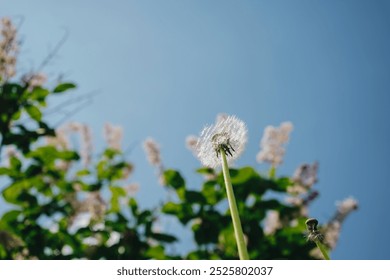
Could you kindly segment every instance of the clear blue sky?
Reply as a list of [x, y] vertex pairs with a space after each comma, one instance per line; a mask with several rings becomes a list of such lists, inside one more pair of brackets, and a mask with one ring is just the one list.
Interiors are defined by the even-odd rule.
[[311, 206], [311, 214], [322, 222], [330, 218], [335, 209], [334, 202], [352, 195], [360, 201], [360, 209], [349, 217], [344, 226], [339, 244], [332, 257], [339, 259], [390, 259], [388, 240], [390, 220], [386, 215], [389, 205], [390, 188], [389, 181], [390, 135], [389, 131], [390, 79], [390, 1], [335, 0], [331, 1], [236, 1], [232, 0], [196, 1], [171, 0], [161, 1], [98, 1], [0, 0], [0, 16], [23, 17], [24, 21], [20, 31], [24, 38], [21, 69], [27, 70], [39, 63], [67, 29], [70, 35], [59, 54], [46, 71], [50, 74], [63, 73], [78, 84], [80, 94], [96, 89], [100, 92], [93, 103], [72, 118], [90, 124], [96, 136], [98, 145], [102, 146], [101, 130], [106, 121], [122, 125], [125, 130], [125, 145], [136, 145], [129, 158], [137, 165], [133, 180], [141, 183], [140, 197], [143, 206], [155, 205], [166, 195], [153, 176], [154, 170], [147, 165], [141, 146], [141, 141], [150, 135], [161, 143], [164, 163], [168, 167], [179, 168], [194, 188], [199, 181], [192, 173], [199, 163], [184, 146], [184, 138], [190, 134], [197, 134], [206, 123], [211, 123], [219, 112], [235, 114], [247, 123], [249, 131], [248, 148], [237, 164], [255, 166], [260, 170], [267, 170], [267, 165], [258, 165], [255, 159], [263, 129], [268, 124], [276, 125], [289, 119], [295, 126], [285, 159], [285, 163], [277, 173], [291, 175], [298, 164], [319, 160], [320, 166], [318, 189], [322, 196]]

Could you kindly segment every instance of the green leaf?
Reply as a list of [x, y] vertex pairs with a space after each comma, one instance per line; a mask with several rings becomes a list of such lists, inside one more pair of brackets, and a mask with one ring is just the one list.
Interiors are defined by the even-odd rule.
[[229, 226], [225, 228], [219, 233], [218, 238], [219, 243], [223, 246], [225, 254], [226, 254], [231, 257], [237, 257], [237, 244], [235, 239], [234, 230], [232, 224], [229, 225]]
[[7, 252], [2, 244], [0, 242], [0, 259], [1, 259], [3, 260], [7, 258]]
[[[251, 167], [244, 167], [240, 169], [230, 169], [231, 180], [237, 200], [242, 201], [246, 201], [246, 200], [250, 194], [261, 196], [267, 190], [263, 183], [264, 181], [256, 171]], [[218, 179], [220, 184], [224, 185], [223, 177], [221, 173]]]
[[10, 227], [11, 226], [16, 222], [18, 217], [21, 212], [20, 210], [12, 210], [4, 214], [0, 220], [0, 228], [6, 229]]
[[111, 199], [111, 210], [114, 212], [118, 212], [120, 211], [120, 207], [119, 198], [122, 197], [126, 196], [126, 191], [121, 187], [110, 186], [109, 189], [110, 189], [112, 194]]
[[167, 202], [162, 208], [162, 212], [167, 214], [171, 214], [175, 215], [179, 213], [181, 209], [181, 206], [182, 205], [171, 202]]
[[66, 91], [70, 89], [76, 88], [76, 85], [72, 83], [63, 83], [58, 85], [57, 85], [55, 89], [54, 88], [53, 93], [61, 93]]
[[218, 203], [224, 196], [224, 194], [218, 186], [218, 190], [217, 188], [216, 181], [212, 180], [208, 181], [207, 181], [203, 184], [202, 191], [201, 191], [207, 202], [207, 204], [212, 205], [214, 205]]
[[190, 204], [188, 203], [178, 204], [171, 202], [167, 202], [162, 208], [162, 212], [168, 214], [176, 216], [181, 222], [181, 223], [185, 224], [189, 221], [194, 218], [194, 215], [193, 210]]
[[11, 169], [13, 169], [19, 171], [21, 170], [22, 164], [22, 163], [17, 157], [13, 156], [10, 159], [10, 165]]
[[194, 191], [186, 191], [185, 194], [185, 199], [188, 203], [193, 204], [197, 203], [198, 204], [204, 204], [206, 201], [205, 197], [201, 193]]
[[72, 151], [58, 151], [55, 147], [51, 146], [43, 146], [45, 147], [40, 147], [33, 151], [27, 154], [27, 157], [33, 158], [50, 165], [50, 164], [54, 163], [55, 160], [60, 159], [66, 160], [67, 161], [76, 160], [80, 159], [77, 153]]
[[166, 170], [164, 173], [164, 178], [167, 185], [172, 187], [175, 189], [185, 188], [185, 182], [183, 178], [178, 171], [177, 171], [170, 169], [171, 170]]
[[27, 105], [25, 108], [26, 111], [31, 118], [37, 121], [40, 121], [42, 118], [42, 114], [41, 112], [36, 106], [32, 105]]
[[8, 168], [4, 167], [0, 167], [0, 175], [9, 175], [10, 171]]
[[195, 171], [200, 174], [211, 175], [215, 174], [214, 169], [212, 168], [202, 167], [204, 168], [200, 168]]
[[152, 233], [150, 237], [158, 241], [162, 242], [171, 243], [177, 241], [177, 238], [175, 236], [167, 234], [157, 233]]
[[158, 260], [162, 260], [166, 259], [166, 257], [164, 251], [164, 247], [160, 245], [158, 246], [152, 247], [147, 250], [146, 252], [146, 256], [150, 258]]
[[15, 112], [12, 116], [12, 120], [16, 121], [17, 120], [21, 117], [22, 113], [22, 110], [19, 110]]
[[273, 190], [284, 192], [286, 192], [288, 187], [293, 185], [293, 183], [290, 178], [286, 177], [280, 177], [282, 178], [278, 178], [275, 182], [277, 184], [277, 188], [276, 188]]
[[109, 159], [113, 159], [115, 156], [120, 154], [120, 151], [116, 150], [117, 149], [108, 148], [104, 151], [103, 155]]
[[88, 175], [90, 175], [90, 171], [87, 169], [81, 169], [83, 170], [79, 170], [76, 174], [76, 176], [80, 177]]
[[3, 196], [6, 201], [11, 203], [14, 204], [21, 204], [21, 202], [20, 197], [23, 191], [29, 186], [28, 181], [24, 180], [22, 180], [14, 183], [5, 189], [3, 191]]
[[33, 100], [37, 100], [39, 102], [43, 102], [48, 95], [49, 95], [49, 91], [40, 87], [35, 87], [31, 93], [30, 94], [30, 98]]
[[137, 202], [134, 198], [130, 198], [129, 201], [129, 203], [128, 203], [132, 212], [133, 216], [137, 216], [138, 214], [138, 206]]

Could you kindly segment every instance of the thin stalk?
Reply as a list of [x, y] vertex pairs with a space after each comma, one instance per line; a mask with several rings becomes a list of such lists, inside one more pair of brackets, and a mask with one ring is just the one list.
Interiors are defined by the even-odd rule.
[[243, 233], [240, 219], [234, 194], [232, 186], [226, 157], [225, 152], [221, 149], [220, 151], [222, 163], [222, 167], [224, 178], [226, 189], [229, 205], [231, 215], [233, 223], [234, 231], [238, 249], [239, 256], [241, 260], [249, 260], [249, 258], [245, 242]]
[[318, 248], [319, 248], [325, 259], [326, 260], [330, 260], [330, 258], [328, 254], [327, 250], [323, 244], [319, 241], [315, 241], [316, 244]]

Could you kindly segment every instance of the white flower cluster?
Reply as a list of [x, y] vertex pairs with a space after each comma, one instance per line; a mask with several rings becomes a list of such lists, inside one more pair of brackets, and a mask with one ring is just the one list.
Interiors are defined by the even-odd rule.
[[276, 166], [282, 163], [284, 154], [285, 154], [285, 150], [284, 146], [289, 140], [289, 133], [293, 130], [293, 126], [291, 122], [284, 122], [278, 127], [268, 126], [265, 128], [263, 136], [260, 143], [260, 147], [261, 149], [257, 156], [257, 162], [267, 162], [275, 166]]
[[153, 139], [152, 138], [148, 138], [143, 142], [143, 146], [148, 160], [151, 165], [157, 167], [161, 165], [160, 147], [159, 146], [157, 142]]
[[266, 215], [265, 220], [264, 226], [264, 230], [263, 230], [265, 235], [270, 235], [276, 232], [276, 230], [277, 230], [282, 227], [282, 224], [280, 220], [279, 212], [275, 210], [269, 210]]
[[47, 79], [46, 75], [42, 73], [31, 73], [23, 75], [22, 80], [28, 87], [28, 90], [31, 91], [35, 88], [37, 87], [41, 87], [46, 83]]
[[342, 225], [347, 216], [353, 211], [355, 211], [358, 207], [358, 202], [354, 198], [350, 197], [336, 203], [337, 207], [336, 213], [329, 223], [325, 227], [324, 233], [325, 239], [325, 243], [330, 247], [328, 248], [333, 249], [336, 247], [340, 234]]
[[56, 129], [56, 137], [47, 137], [47, 144], [55, 146], [57, 149], [66, 150], [72, 149], [71, 148], [69, 137], [70, 133], [79, 133], [81, 138], [80, 151], [80, 156], [82, 160], [83, 165], [86, 166], [90, 164], [92, 156], [93, 147], [92, 142], [92, 138], [90, 129], [87, 125], [75, 122], [70, 122], [72, 123], [67, 124]]
[[358, 208], [358, 204], [357, 200], [352, 197], [349, 197], [343, 200], [344, 201], [338, 202], [336, 204], [338, 209], [338, 213], [341, 215], [346, 216]]
[[309, 188], [313, 186], [317, 181], [318, 164], [319, 163], [315, 162], [312, 165], [308, 164], [303, 164], [298, 167], [294, 173], [292, 180], [297, 184], [304, 187]]
[[247, 129], [245, 123], [236, 117], [234, 116], [224, 116], [217, 119], [216, 123], [214, 125], [206, 126], [201, 133], [196, 146], [197, 155], [202, 164], [208, 167], [214, 168], [220, 165], [221, 163], [219, 156], [221, 149], [227, 156], [228, 162], [231, 162], [238, 158], [244, 150], [247, 139]]
[[340, 234], [341, 230], [341, 223], [336, 221], [329, 224], [325, 227], [325, 236], [324, 234], [325, 239], [324, 240], [326, 245], [332, 250], [335, 248], [339, 239]]
[[9, 18], [5, 17], [1, 19], [1, 23], [0, 54], [0, 80], [5, 81], [13, 77], [16, 73], [16, 66], [17, 56], [19, 49], [19, 45], [16, 39], [17, 30]]
[[104, 136], [107, 143], [110, 148], [117, 150], [121, 150], [121, 144], [123, 136], [123, 128], [119, 126], [115, 126], [109, 123], [106, 123], [104, 127]]

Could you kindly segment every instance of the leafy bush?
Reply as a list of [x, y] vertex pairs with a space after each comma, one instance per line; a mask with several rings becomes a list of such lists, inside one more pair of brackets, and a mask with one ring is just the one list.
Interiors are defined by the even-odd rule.
[[[42, 73], [27, 74], [16, 80], [14, 70], [17, 54], [16, 30], [8, 19], [2, 19], [3, 38], [0, 44], [0, 153], [1, 157], [0, 182], [5, 186], [2, 191], [3, 200], [13, 208], [3, 214], [0, 221], [0, 259], [72, 259], [76, 258], [105, 259], [237, 259], [238, 255], [230, 216], [228, 211], [222, 173], [210, 168], [199, 168], [196, 173], [205, 178], [201, 188], [190, 190], [179, 171], [162, 168], [157, 148], [153, 164], [159, 167], [163, 184], [177, 195], [174, 199], [152, 209], [142, 209], [132, 195], [137, 186], [127, 180], [134, 165], [127, 161], [120, 147], [121, 129], [110, 125], [106, 127], [107, 148], [92, 162], [91, 153], [91, 136], [87, 126], [73, 123], [62, 127], [51, 127], [44, 117], [49, 98], [70, 94], [77, 86], [72, 82], [60, 82], [51, 88], [45, 87]], [[299, 172], [293, 177], [276, 177], [274, 164], [268, 176], [261, 175], [252, 167], [230, 169], [230, 173], [249, 253], [251, 259], [307, 259], [320, 258], [314, 244], [304, 238], [308, 204], [319, 194], [312, 188], [316, 174]], [[191, 225], [192, 234], [197, 248], [180, 256], [167, 253], [167, 245], [178, 243], [178, 237], [156, 229], [156, 222], [160, 215], [171, 216], [183, 225]], [[335, 217], [322, 228], [329, 247], [334, 248], [342, 221], [356, 206], [356, 202], [350, 200], [349, 205], [343, 204], [338, 208]], [[69, 145], [69, 135], [76, 132], [81, 136], [80, 145]], [[301, 179], [311, 177], [313, 182], [305, 183]], [[306, 165], [306, 172], [314, 167]]]

